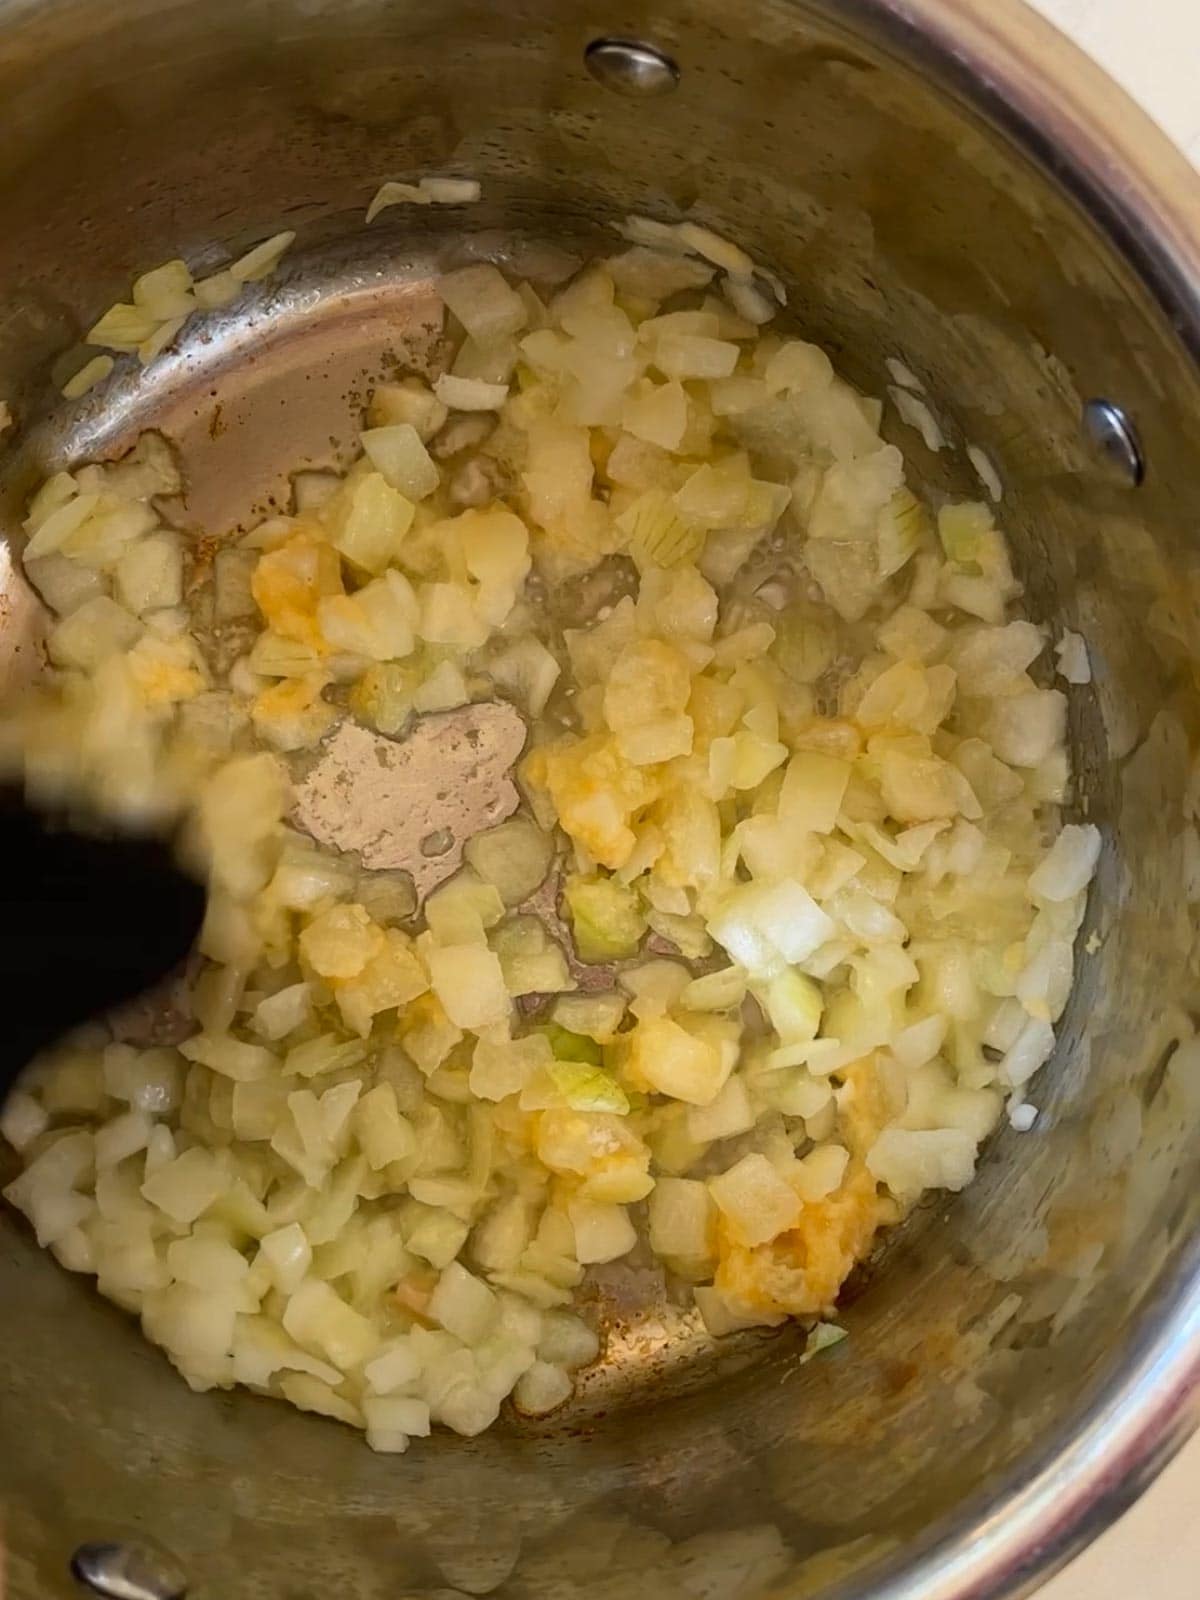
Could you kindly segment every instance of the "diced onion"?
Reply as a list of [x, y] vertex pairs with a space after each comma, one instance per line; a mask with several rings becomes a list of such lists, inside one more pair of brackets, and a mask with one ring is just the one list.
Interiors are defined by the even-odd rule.
[[871, 1172], [901, 1199], [907, 1199], [929, 1187], [960, 1190], [969, 1183], [975, 1171], [976, 1142], [969, 1134], [948, 1128], [925, 1131], [912, 1131], [894, 1127], [883, 1131], [866, 1157]]
[[746, 971], [756, 976], [772, 977], [786, 965], [800, 962], [813, 954], [834, 932], [834, 924], [801, 885], [792, 881], [772, 885], [755, 884], [733, 889], [725, 897], [721, 908], [707, 921], [710, 933]]
[[459, 377], [449, 374], [444, 374], [433, 384], [436, 397], [451, 410], [470, 412], [497, 411], [503, 406], [508, 397], [508, 385], [503, 383], [490, 383], [479, 379]]
[[452, 1261], [443, 1271], [429, 1303], [429, 1316], [466, 1345], [479, 1344], [492, 1329], [499, 1315], [499, 1308], [495, 1295], [486, 1284]]
[[623, 1206], [576, 1199], [569, 1204], [568, 1211], [574, 1234], [576, 1259], [582, 1264], [605, 1263], [626, 1255], [637, 1244], [637, 1233]]
[[1081, 636], [1068, 630], [1063, 635], [1055, 648], [1059, 663], [1058, 671], [1065, 680], [1076, 685], [1090, 683], [1092, 676], [1086, 643]]
[[936, 452], [945, 447], [946, 441], [945, 436], [927, 404], [906, 389], [896, 386], [890, 386], [888, 391], [903, 421], [918, 431], [927, 449]]
[[780, 1177], [769, 1160], [763, 1155], [749, 1154], [719, 1176], [709, 1181], [709, 1190], [718, 1208], [740, 1242], [751, 1246], [768, 1242], [795, 1225], [800, 1215], [800, 1202], [795, 1190]]
[[556, 1409], [569, 1398], [573, 1387], [569, 1375], [556, 1367], [537, 1361], [523, 1374], [515, 1386], [513, 1397], [517, 1409], [524, 1414], [532, 1416], [543, 1416]]
[[106, 379], [112, 372], [115, 364], [112, 355], [102, 354], [94, 357], [83, 365], [62, 387], [61, 393], [68, 399], [80, 398]]
[[234, 280], [240, 283], [260, 281], [271, 273], [294, 241], [296, 236], [294, 232], [284, 231], [270, 237], [236, 260], [226, 269]]
[[497, 268], [489, 264], [481, 263], [444, 275], [438, 282], [438, 290], [447, 307], [462, 324], [469, 335], [482, 345], [493, 344], [518, 332], [527, 321], [527, 310], [519, 295], [511, 288]]
[[[1039, 686], [1048, 630], [1014, 614], [1021, 593], [995, 513], [1000, 481], [981, 451], [966, 450], [992, 502], [924, 504], [880, 430], [883, 402], [851, 389], [817, 345], [763, 330], [787, 299], [779, 279], [705, 225], [629, 219], [630, 249], [577, 271], [553, 259], [535, 287], [480, 259], [438, 280], [448, 319], [436, 383], [410, 373], [374, 388], [351, 466], [294, 473], [292, 500], [236, 539], [184, 538], [170, 524], [183, 479], [171, 446], [148, 433], [124, 459], [55, 473], [29, 503], [25, 573], [50, 610], [47, 678], [4, 730], [30, 789], [179, 834], [191, 866], [207, 875], [208, 906], [195, 958], [171, 985], [180, 1045], [135, 1045], [137, 1017], [75, 1035], [38, 1062], [0, 1117], [22, 1169], [4, 1193], [66, 1268], [93, 1274], [199, 1390], [239, 1383], [364, 1430], [374, 1449], [400, 1454], [437, 1424], [471, 1437], [495, 1422], [504, 1399], [539, 1417], [565, 1403], [601, 1339], [571, 1308], [593, 1268], [657, 1258], [689, 1292], [710, 1335], [825, 1315], [876, 1234], [931, 1190], [962, 1189], [998, 1121], [1030, 1128], [1029, 1082], [1053, 1054], [1102, 835], [1054, 811], [1073, 802], [1064, 693]], [[398, 776], [411, 720], [470, 706], [527, 722], [527, 752], [474, 833], [449, 814], [411, 860], [331, 849], [298, 832], [312, 749], [350, 718], [366, 724]], [[292, 245], [288, 232], [198, 282], [182, 259], [149, 270], [93, 328], [92, 338], [147, 361], [169, 346], [192, 313], [229, 305]], [[385, 183], [370, 206], [465, 204], [479, 197], [473, 179]], [[934, 450], [945, 442], [915, 375], [890, 357], [891, 399]], [[1054, 648], [1066, 683], [1090, 681], [1087, 646], [1070, 632]], [[1198, 896], [1200, 845], [1183, 832], [1184, 893]], [[100, 355], [65, 386], [70, 398], [113, 370]], [[817, 1322], [801, 1360], [843, 1337]]]
[[1062, 829], [1045, 857], [1029, 878], [1029, 890], [1034, 897], [1053, 902], [1071, 900], [1085, 889], [1093, 876], [1099, 857], [1101, 842], [1100, 830], [1093, 824], [1068, 824]]
[[440, 474], [415, 428], [408, 422], [368, 430], [361, 435], [363, 447], [371, 461], [392, 486], [414, 502], [423, 499], [438, 487]]
[[417, 184], [389, 181], [382, 184], [371, 201], [364, 220], [369, 225], [381, 211], [391, 206], [406, 203], [421, 205], [441, 204], [448, 205], [473, 204], [481, 198], [480, 184], [474, 179], [422, 177]]

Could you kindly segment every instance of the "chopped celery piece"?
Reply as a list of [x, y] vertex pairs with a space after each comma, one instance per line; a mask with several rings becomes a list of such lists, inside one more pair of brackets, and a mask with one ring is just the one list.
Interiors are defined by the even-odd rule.
[[820, 987], [813, 979], [794, 969], [789, 969], [755, 991], [766, 1011], [773, 1027], [785, 1043], [806, 1041], [815, 1038], [823, 1010], [823, 1001]]
[[924, 506], [906, 487], [895, 492], [880, 518], [879, 541], [879, 569], [881, 577], [889, 577], [902, 568], [916, 552], [929, 525], [929, 518]]
[[556, 1059], [569, 1062], [584, 1063], [599, 1067], [602, 1062], [602, 1051], [596, 1041], [582, 1034], [574, 1032], [554, 1022], [550, 1022], [542, 1026], [540, 1030], [547, 1038]]
[[636, 892], [610, 878], [588, 878], [576, 877], [568, 880], [564, 892], [572, 924], [576, 952], [581, 960], [594, 963], [623, 959], [635, 955], [647, 926]]
[[994, 525], [990, 510], [980, 502], [943, 506], [938, 514], [937, 523], [938, 533], [946, 558], [962, 568], [979, 570], [981, 557], [986, 540]]
[[616, 519], [616, 526], [626, 537], [629, 552], [640, 572], [652, 567], [671, 568], [694, 561], [704, 543], [705, 531], [685, 521], [672, 497], [660, 488], [649, 488]]
[[834, 1323], [818, 1322], [809, 1333], [800, 1359], [802, 1364], [811, 1360], [818, 1354], [844, 1341], [848, 1336], [847, 1331]]
[[612, 1076], [599, 1067], [572, 1060], [556, 1060], [549, 1064], [549, 1074], [556, 1088], [573, 1110], [591, 1112], [605, 1112], [618, 1115], [627, 1115], [630, 1109], [630, 1101], [625, 1092]]

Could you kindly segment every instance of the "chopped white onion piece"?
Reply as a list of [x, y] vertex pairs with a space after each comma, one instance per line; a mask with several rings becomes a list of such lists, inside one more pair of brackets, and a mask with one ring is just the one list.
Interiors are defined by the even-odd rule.
[[710, 1180], [708, 1187], [713, 1199], [735, 1236], [741, 1243], [751, 1246], [767, 1242], [796, 1225], [800, 1214], [800, 1200], [795, 1190], [781, 1178], [773, 1165], [764, 1155], [748, 1154], [721, 1175]]
[[1001, 1081], [1014, 1088], [1020, 1088], [1038, 1071], [1052, 1053], [1055, 1042], [1053, 1030], [1049, 1020], [1030, 1016], [999, 1063], [998, 1073]]
[[0, 1133], [18, 1153], [23, 1152], [49, 1126], [49, 1115], [33, 1096], [20, 1090], [13, 1090], [0, 1109]]
[[883, 1130], [867, 1154], [869, 1170], [901, 1199], [909, 1199], [927, 1188], [962, 1190], [970, 1181], [975, 1171], [976, 1141], [969, 1133], [950, 1128], [917, 1131], [894, 1127]]
[[474, 179], [443, 177], [422, 177], [415, 185], [403, 182], [387, 181], [382, 184], [371, 201], [364, 220], [369, 225], [381, 211], [391, 206], [406, 203], [421, 205], [460, 205], [476, 203], [481, 197], [481, 185]]
[[464, 1344], [476, 1345], [482, 1342], [493, 1329], [499, 1316], [499, 1305], [492, 1290], [456, 1262], [452, 1262], [443, 1270], [429, 1303], [429, 1315]]
[[786, 881], [774, 884], [758, 883], [733, 888], [725, 894], [718, 909], [707, 920], [708, 931], [745, 971], [756, 977], [770, 978], [786, 965], [802, 962], [834, 935], [835, 925], [799, 883]]
[[1058, 659], [1058, 672], [1067, 682], [1078, 685], [1086, 684], [1093, 681], [1086, 642], [1081, 635], [1067, 630], [1054, 648]]
[[966, 454], [977, 476], [984, 487], [993, 503], [999, 503], [1003, 497], [1003, 485], [995, 466], [989, 456], [978, 446], [972, 444], [967, 446]]
[[496, 267], [486, 263], [480, 263], [446, 274], [438, 280], [438, 290], [444, 302], [472, 338], [482, 345], [492, 345], [517, 333], [527, 322], [527, 310], [521, 298], [508, 284]]
[[269, 276], [297, 236], [291, 231], [283, 231], [267, 239], [236, 260], [226, 270], [237, 283], [257, 282]]
[[574, 1233], [576, 1259], [583, 1265], [613, 1261], [629, 1253], [637, 1243], [637, 1234], [625, 1208], [621, 1205], [603, 1204], [581, 1199], [570, 1201], [567, 1209]]
[[422, 500], [436, 490], [440, 481], [440, 474], [416, 429], [408, 422], [366, 430], [361, 436], [362, 445], [369, 459], [391, 485], [413, 502]]
[[889, 386], [888, 392], [903, 421], [919, 432], [926, 447], [935, 453], [946, 446], [946, 438], [928, 405], [906, 389], [896, 386]]
[[537, 1361], [520, 1377], [513, 1391], [513, 1399], [518, 1411], [531, 1416], [543, 1416], [556, 1409], [570, 1397], [573, 1386], [570, 1376], [560, 1368]]
[[375, 1350], [379, 1341], [371, 1323], [342, 1299], [330, 1285], [314, 1278], [305, 1278], [290, 1296], [282, 1317], [283, 1329], [301, 1345], [317, 1350], [336, 1367], [343, 1370], [361, 1365]]
[[498, 411], [508, 398], [508, 385], [504, 383], [490, 383], [478, 379], [458, 377], [450, 374], [444, 374], [435, 381], [434, 391], [438, 399], [451, 410], [467, 412]]
[[1030, 893], [1035, 899], [1058, 903], [1073, 899], [1084, 891], [1094, 875], [1100, 854], [1101, 838], [1099, 829], [1093, 824], [1068, 824], [1061, 830], [1047, 854], [1031, 874], [1028, 885]]
[[113, 370], [115, 363], [112, 355], [102, 354], [94, 357], [83, 365], [62, 387], [61, 392], [66, 399], [79, 399], [109, 376]]

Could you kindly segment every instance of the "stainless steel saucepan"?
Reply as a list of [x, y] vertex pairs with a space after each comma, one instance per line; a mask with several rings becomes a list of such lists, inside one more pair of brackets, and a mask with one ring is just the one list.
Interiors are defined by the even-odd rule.
[[[437, 264], [476, 250], [524, 271], [552, 245], [598, 246], [625, 213], [699, 216], [786, 280], [791, 324], [828, 348], [852, 382], [882, 394], [892, 356], [923, 378], [950, 444], [936, 455], [904, 443], [931, 488], [977, 494], [966, 445], [993, 461], [1033, 616], [1087, 635], [1097, 679], [1073, 716], [1080, 802], [1107, 840], [1078, 979], [1034, 1133], [999, 1135], [972, 1188], [915, 1215], [853, 1292], [841, 1351], [803, 1366], [800, 1334], [751, 1335], [715, 1346], [684, 1335], [660, 1306], [620, 1322], [570, 1413], [463, 1441], [446, 1435], [405, 1460], [373, 1456], [351, 1432], [247, 1395], [192, 1395], [128, 1322], [0, 1217], [0, 1479], [10, 1590], [20, 1600], [77, 1594], [70, 1560], [89, 1541], [108, 1541], [108, 1593], [163, 1600], [184, 1585], [204, 1600], [398, 1600], [410, 1596], [881, 1600], [1015, 1600], [1129, 1504], [1195, 1422], [1200, 1361], [1200, 962], [1194, 762], [1200, 718], [1200, 185], [1164, 140], [1102, 76], [1032, 13], [993, 0], [442, 0], [0, 0], [0, 391], [20, 421], [4, 463], [1, 514], [12, 529], [31, 481], [57, 462], [120, 449], [150, 422], [178, 440], [205, 525], [230, 528], [280, 490], [279, 464], [327, 460], [373, 374], [421, 341]], [[282, 273], [140, 376], [128, 375], [95, 406], [64, 404], [56, 387], [79, 362], [80, 332], [147, 267], [180, 253], [198, 270], [284, 226], [300, 235]], [[361, 221], [379, 181], [436, 172], [479, 177], [485, 197], [455, 238], [435, 210]], [[27, 670], [38, 619], [5, 557], [0, 634], [3, 672]]]

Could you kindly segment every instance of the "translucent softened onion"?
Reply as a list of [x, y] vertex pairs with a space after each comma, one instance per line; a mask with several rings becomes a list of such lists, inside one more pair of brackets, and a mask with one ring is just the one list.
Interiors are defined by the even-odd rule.
[[[379, 384], [349, 470], [294, 475], [294, 501], [201, 564], [159, 512], [182, 481], [170, 447], [148, 434], [124, 460], [57, 473], [34, 494], [26, 523], [26, 572], [51, 611], [51, 679], [5, 730], [28, 778], [117, 814], [176, 824], [211, 888], [197, 960], [178, 984], [179, 1044], [141, 1048], [90, 1029], [43, 1060], [0, 1118], [22, 1170], [4, 1193], [66, 1268], [92, 1274], [199, 1390], [241, 1384], [364, 1431], [373, 1449], [398, 1455], [440, 1426], [470, 1437], [493, 1424], [506, 1401], [529, 1418], [555, 1413], [604, 1338], [573, 1306], [593, 1270], [658, 1257], [712, 1336], [824, 1314], [879, 1231], [929, 1191], [962, 1189], [1000, 1118], [1038, 1137], [1028, 1086], [1052, 1055], [1102, 833], [1058, 815], [1069, 786], [1066, 692], [1047, 688], [1046, 631], [1025, 619], [994, 505], [922, 502], [879, 432], [883, 406], [849, 388], [818, 346], [766, 330], [787, 298], [777, 277], [703, 223], [628, 221], [629, 250], [533, 287], [480, 260], [438, 280], [448, 319], [444, 371]], [[465, 841], [462, 868], [418, 908], [411, 878], [323, 850], [290, 828], [295, 775], [345, 717], [402, 740], [412, 718], [495, 697], [515, 705], [530, 727], [514, 814]], [[116, 352], [152, 359], [193, 315], [218, 311], [274, 270], [293, 240], [282, 233], [201, 281], [179, 259], [148, 271], [92, 331]], [[479, 186], [451, 177], [384, 183], [371, 206], [469, 204]], [[894, 400], [931, 449], [947, 445], [909, 373], [896, 369]], [[1088, 692], [1087, 642], [1068, 633], [1054, 649], [1069, 694]], [[76, 398], [112, 368], [102, 356], [66, 387]], [[805, 1359], [842, 1335], [820, 1320]]]

